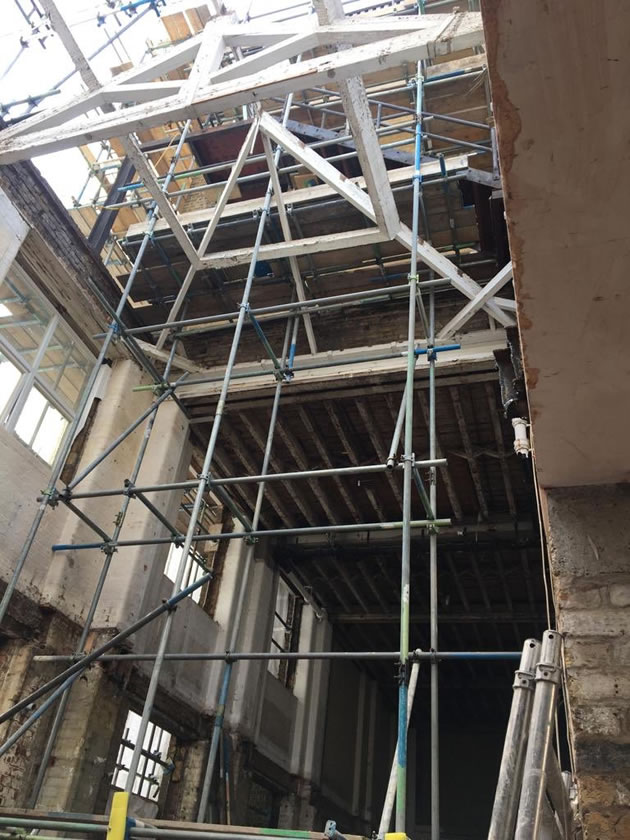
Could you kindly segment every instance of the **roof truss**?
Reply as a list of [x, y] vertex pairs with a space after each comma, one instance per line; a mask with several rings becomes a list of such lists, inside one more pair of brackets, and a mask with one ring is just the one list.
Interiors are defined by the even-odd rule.
[[[376, 23], [336, 23], [331, 26], [315, 26], [304, 36], [302, 22], [292, 26], [276, 24], [253, 33], [250, 26], [232, 24], [222, 19], [211, 21], [202, 34], [174, 48], [147, 65], [129, 70], [108, 83], [67, 103], [16, 125], [0, 134], [0, 163], [7, 163], [41, 154], [134, 132], [172, 121], [204, 117], [209, 113], [258, 102], [273, 96], [345, 79], [399, 65], [403, 62], [441, 55], [482, 44], [483, 34], [479, 13], [465, 13], [453, 15], [434, 15], [397, 21], [380, 20]], [[220, 70], [212, 64], [222, 45], [225, 50], [235, 47], [263, 47], [254, 57]], [[304, 52], [308, 44], [320, 47], [340, 47], [339, 51], [287, 64], [283, 62]], [[166, 73], [193, 61], [188, 79], [174, 82], [154, 81]], [[91, 111], [113, 101], [127, 106], [112, 113], [86, 116]]]
[[[483, 44], [481, 15], [470, 13], [345, 21], [336, 0], [317, 0], [318, 22], [287, 24], [274, 24], [256, 29], [224, 17], [212, 20], [203, 32], [139, 67], [133, 68], [100, 86], [88, 64], [83, 75], [90, 90], [67, 103], [16, 125], [0, 134], [0, 164], [102, 139], [118, 137], [191, 265], [167, 320], [176, 320], [196, 272], [203, 267], [221, 268], [249, 261], [252, 250], [212, 251], [210, 242], [258, 131], [262, 134], [276, 206], [281, 218], [283, 241], [261, 246], [260, 259], [288, 259], [298, 300], [306, 300], [307, 292], [299, 271], [298, 255], [395, 240], [411, 250], [413, 233], [400, 220], [361, 75]], [[215, 209], [200, 246], [196, 248], [134, 135], [138, 131], [175, 120], [204, 119], [209, 113], [256, 103], [257, 115]], [[364, 176], [359, 183], [348, 178], [260, 107], [265, 99], [332, 82], [337, 86]], [[372, 224], [365, 229], [298, 239], [293, 239], [272, 154], [271, 142], [311, 171], [331, 190], [347, 201]], [[513, 316], [492, 297], [512, 276], [508, 265], [484, 289], [426, 241], [419, 240], [419, 256], [436, 274], [447, 279], [471, 302], [445, 329], [444, 336], [455, 331], [482, 307], [504, 327], [514, 324]], [[161, 76], [192, 64], [187, 78], [165, 81]], [[303, 314], [311, 352], [318, 351], [309, 317]], [[226, 62], [226, 57], [245, 48], [258, 50], [240, 60]], [[59, 31], [71, 55], [78, 49], [70, 33]], [[302, 55], [316, 49], [329, 51], [302, 59]], [[163, 330], [157, 342], [161, 349], [168, 333]]]

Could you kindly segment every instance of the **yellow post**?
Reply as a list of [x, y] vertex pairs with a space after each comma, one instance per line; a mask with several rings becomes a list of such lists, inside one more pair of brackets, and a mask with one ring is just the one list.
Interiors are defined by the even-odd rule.
[[408, 840], [406, 832], [391, 832], [384, 835], [384, 840]]
[[130, 795], [128, 792], [116, 791], [113, 796], [112, 805], [109, 818], [107, 840], [125, 840], [127, 827], [127, 815]]

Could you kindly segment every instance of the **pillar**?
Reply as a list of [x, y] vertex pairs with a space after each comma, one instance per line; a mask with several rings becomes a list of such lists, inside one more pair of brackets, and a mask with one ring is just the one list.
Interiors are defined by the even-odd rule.
[[557, 626], [564, 636], [568, 688], [569, 726], [575, 758], [582, 814], [587, 840], [619, 840], [630, 837], [630, 580], [630, 488], [627, 484], [549, 489], [544, 492], [553, 590], [557, 611]]

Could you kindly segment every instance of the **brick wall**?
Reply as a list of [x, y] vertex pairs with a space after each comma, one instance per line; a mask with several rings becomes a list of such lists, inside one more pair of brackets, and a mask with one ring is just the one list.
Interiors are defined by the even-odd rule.
[[[101, 330], [110, 319], [89, 286], [88, 278], [97, 286], [108, 301], [115, 306], [120, 298], [120, 291], [96, 254], [89, 247], [83, 235], [57, 197], [32, 163], [28, 161], [0, 167], [0, 187], [30, 227], [30, 231], [17, 259], [36, 282], [49, 292], [60, 311], [69, 313], [73, 328], [81, 334], [85, 323], [88, 341], [90, 335]], [[128, 324], [137, 324], [131, 308], [123, 313]]]

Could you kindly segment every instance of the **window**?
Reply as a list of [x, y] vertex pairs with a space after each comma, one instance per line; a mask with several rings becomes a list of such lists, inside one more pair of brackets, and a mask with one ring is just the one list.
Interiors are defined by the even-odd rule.
[[32, 283], [22, 269], [15, 262], [0, 285], [0, 421], [7, 428], [16, 433], [21, 440], [48, 463], [52, 463], [71, 421], [74, 417], [94, 359]]
[[[173, 768], [172, 763], [166, 760], [171, 739], [171, 734], [150, 721], [145, 735], [142, 753], [132, 788], [132, 793], [154, 802], [158, 800], [159, 791], [165, 774], [169, 774]], [[141, 717], [133, 711], [129, 711], [120, 745], [112, 783], [114, 788], [125, 789], [127, 782], [130, 763], [137, 740]]]
[[[205, 558], [192, 548], [187, 557], [182, 582], [182, 589], [194, 583], [206, 573]], [[179, 546], [175, 544], [171, 544], [165, 567], [164, 573], [171, 581], [175, 581], [183, 552], [183, 546]], [[196, 603], [200, 603], [201, 593], [205, 587], [201, 586], [192, 592], [190, 596]]]
[[[301, 598], [294, 593], [284, 578], [280, 575], [278, 582], [271, 639], [270, 652], [288, 652], [297, 650], [299, 639], [300, 622], [302, 602]], [[292, 686], [295, 669], [295, 661], [278, 659], [269, 661], [269, 671], [288, 687]]]

